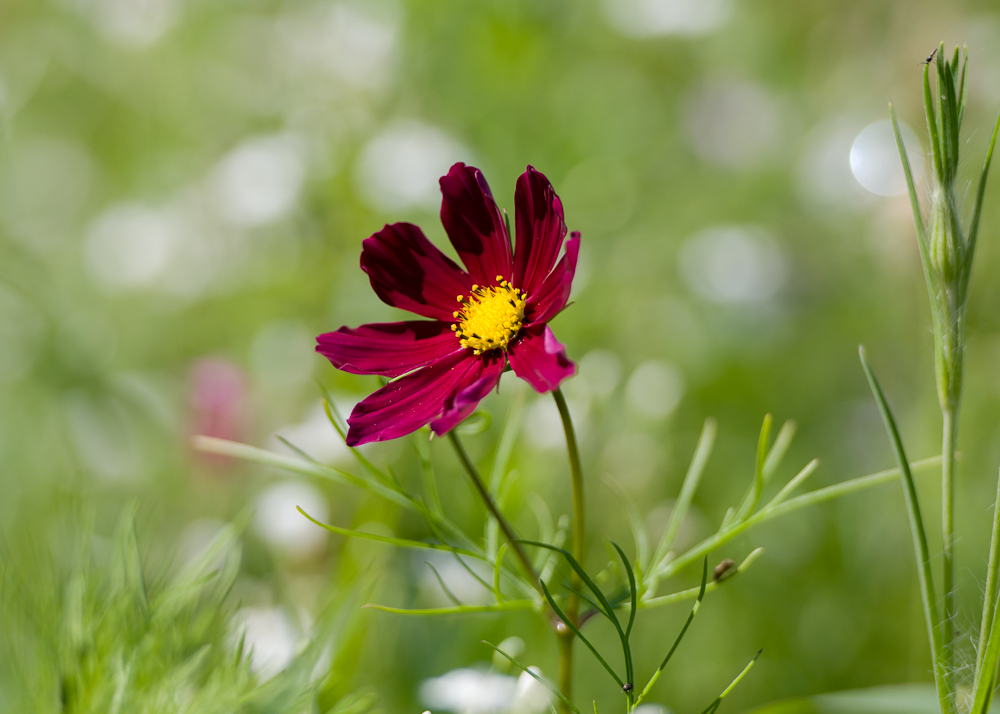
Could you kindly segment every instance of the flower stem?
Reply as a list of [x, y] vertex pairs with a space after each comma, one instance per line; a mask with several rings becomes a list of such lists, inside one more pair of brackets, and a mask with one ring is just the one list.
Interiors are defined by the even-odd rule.
[[448, 436], [465, 470], [485, 504], [499, 525], [521, 563], [531, 583], [538, 588], [538, 578], [531, 562], [524, 551], [519, 539], [493, 499], [483, 482], [457, 435], [454, 429], [448, 432]]
[[[585, 567], [586, 526], [585, 519], [584, 485], [577, 441], [573, 424], [566, 402], [561, 390], [557, 389], [552, 393], [560, 414], [565, 434], [571, 474], [573, 509], [573, 555], [580, 564]], [[572, 700], [573, 670], [573, 654], [574, 634], [570, 628], [564, 627], [559, 630], [560, 644], [560, 689], [565, 699]], [[571, 579], [572, 589], [567, 600], [565, 611], [567, 617], [576, 627], [579, 613], [579, 598], [574, 591], [578, 591], [581, 587], [580, 577], [574, 572]], [[563, 704], [563, 714], [569, 714], [569, 709]]]

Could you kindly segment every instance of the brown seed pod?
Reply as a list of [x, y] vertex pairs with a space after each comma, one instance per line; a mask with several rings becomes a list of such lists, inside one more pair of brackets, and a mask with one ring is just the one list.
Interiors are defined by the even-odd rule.
[[735, 567], [735, 561], [729, 558], [726, 558], [719, 563], [713, 570], [713, 581], [718, 581], [729, 575], [731, 570]]

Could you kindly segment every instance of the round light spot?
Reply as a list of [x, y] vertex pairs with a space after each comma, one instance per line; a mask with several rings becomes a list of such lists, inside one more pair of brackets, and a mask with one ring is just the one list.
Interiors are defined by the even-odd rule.
[[627, 36], [640, 38], [670, 35], [701, 35], [714, 31], [723, 25], [731, 14], [731, 0], [605, 0], [604, 7], [607, 18], [615, 29]]
[[294, 660], [297, 635], [292, 623], [283, 610], [275, 608], [248, 607], [237, 612], [233, 619], [238, 623], [234, 639], [237, 641], [244, 636], [244, 649], [250, 653], [251, 668], [261, 680], [268, 680], [286, 668]]
[[441, 710], [453, 712], [457, 714], [491, 714], [504, 712], [510, 709], [514, 702], [517, 690], [517, 681], [514, 677], [481, 671], [469, 668], [454, 669], [439, 677], [426, 680], [420, 685], [419, 696], [424, 704], [434, 710]]
[[685, 129], [694, 150], [706, 162], [730, 169], [753, 169], [780, 155], [781, 148], [788, 139], [782, 104], [765, 87], [752, 82], [710, 84], [698, 89], [689, 99], [685, 112]]
[[[892, 125], [890, 120], [881, 120], [868, 126], [857, 136], [850, 150], [850, 167], [857, 181], [868, 191], [881, 196], [893, 196], [902, 194], [908, 191]], [[920, 143], [915, 134], [906, 125], [900, 124], [900, 130], [915, 182], [923, 175], [923, 158]]]
[[654, 419], [663, 419], [675, 410], [684, 394], [684, 378], [676, 367], [658, 360], [650, 360], [638, 366], [629, 378], [626, 388], [626, 397], [628, 405], [639, 414]]
[[326, 531], [310, 521], [296, 509], [301, 508], [312, 517], [325, 523], [329, 516], [328, 504], [322, 493], [309, 484], [297, 481], [286, 481], [269, 487], [260, 494], [255, 501], [254, 529], [262, 539], [276, 549], [287, 555], [299, 558], [307, 558], [317, 553], [326, 542]]
[[620, 359], [611, 350], [597, 349], [587, 353], [580, 361], [580, 378], [588, 384], [591, 394], [598, 398], [606, 398], [611, 395], [621, 378], [622, 368]]
[[86, 239], [85, 250], [86, 263], [91, 277], [97, 285], [110, 292], [130, 290], [151, 286], [161, 278], [182, 238], [183, 224], [173, 212], [167, 209], [156, 209], [136, 204], [120, 204], [105, 211], [91, 226]]
[[787, 271], [785, 258], [777, 244], [763, 229], [753, 226], [718, 226], [703, 230], [685, 241], [680, 252], [680, 265], [684, 279], [695, 293], [713, 302], [722, 303], [761, 303], [773, 298], [784, 287]]
[[236, 226], [256, 226], [272, 222], [284, 216], [293, 209], [298, 199], [305, 178], [305, 168], [301, 156], [300, 142], [295, 137], [281, 135], [254, 138], [243, 143], [223, 159], [215, 170], [212, 182], [221, 217], [226, 221]]
[[456, 161], [469, 160], [469, 152], [438, 128], [412, 121], [404, 121], [391, 126], [369, 142], [362, 152], [357, 167], [357, 179], [361, 193], [373, 208], [390, 211], [416, 207], [434, 210], [440, 206], [439, 180]]

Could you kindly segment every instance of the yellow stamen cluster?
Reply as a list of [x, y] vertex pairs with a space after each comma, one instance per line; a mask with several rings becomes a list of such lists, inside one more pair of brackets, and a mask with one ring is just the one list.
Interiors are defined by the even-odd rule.
[[524, 315], [525, 294], [499, 275], [495, 277], [499, 284], [495, 286], [485, 286], [473, 285], [471, 294], [467, 297], [460, 295], [456, 298], [463, 306], [452, 314], [459, 321], [451, 327], [459, 339], [462, 347], [473, 349], [476, 356], [495, 349], [504, 349], [521, 328]]

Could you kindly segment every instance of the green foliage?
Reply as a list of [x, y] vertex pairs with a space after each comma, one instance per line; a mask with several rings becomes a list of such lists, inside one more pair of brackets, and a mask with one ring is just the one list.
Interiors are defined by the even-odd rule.
[[371, 708], [371, 697], [353, 695], [336, 702], [332, 708], [320, 709], [320, 697], [328, 672], [317, 667], [337, 613], [331, 610], [316, 628], [317, 636], [286, 669], [262, 684], [250, 668], [255, 653], [246, 647], [233, 618], [234, 605], [229, 595], [240, 567], [240, 524], [228, 526], [195, 560], [170, 577], [149, 577], [136, 538], [134, 510], [124, 515], [113, 541], [99, 539], [86, 524], [63, 530], [58, 547], [48, 551], [38, 544], [13, 551], [6, 546], [0, 561], [0, 706], [4, 711], [159, 714], [186, 712], [193, 714], [310, 714], [321, 711], [358, 714]]

